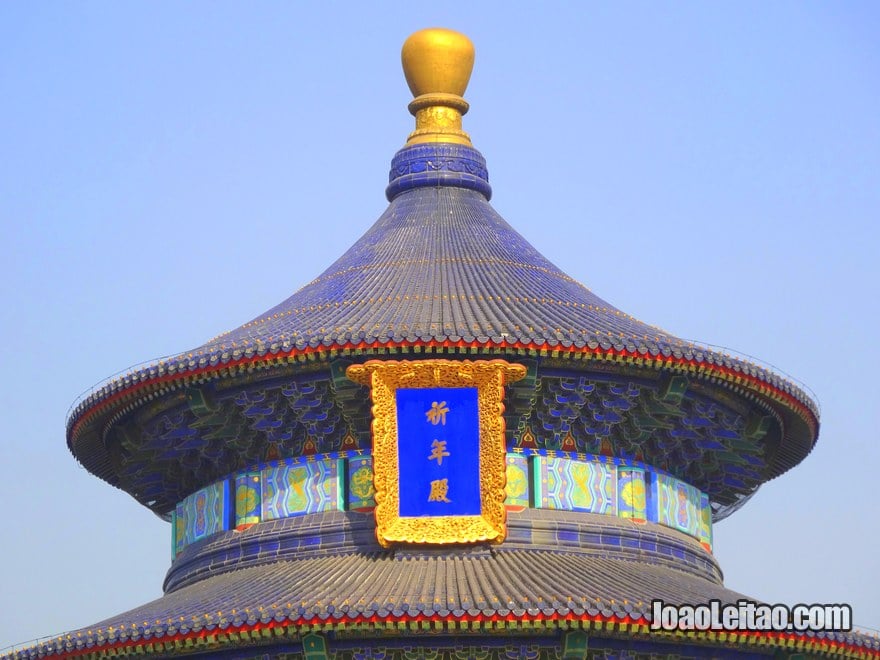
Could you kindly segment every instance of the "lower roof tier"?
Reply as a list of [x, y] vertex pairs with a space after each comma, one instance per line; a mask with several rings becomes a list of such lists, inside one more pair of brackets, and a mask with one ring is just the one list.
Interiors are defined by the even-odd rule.
[[[225, 546], [241, 553], [234, 566], [200, 579], [182, 580], [160, 599], [13, 655], [18, 659], [107, 653], [165, 655], [208, 648], [215, 653], [236, 646], [303, 642], [304, 636], [319, 631], [328, 645], [350, 638], [394, 640], [412, 635], [462, 635], [478, 641], [510, 634], [553, 635], [565, 630], [583, 630], [599, 636], [667, 645], [710, 645], [719, 650], [797, 648], [821, 655], [851, 657], [879, 657], [878, 641], [853, 633], [808, 633], [780, 635], [697, 633], [659, 633], [650, 631], [651, 602], [682, 603], [734, 603], [746, 597], [724, 587], [716, 564], [695, 540], [655, 525], [636, 525], [596, 516], [547, 511], [527, 511], [511, 516], [511, 539], [505, 545], [381, 550], [372, 535], [368, 517], [336, 512], [272, 522], [189, 547], [168, 574], [192, 573], [197, 564], [219, 566], [218, 552]], [[303, 559], [298, 546], [312, 535], [320, 539]], [[249, 558], [249, 547], [259, 549]]]
[[[683, 365], [680, 369], [657, 368], [631, 360], [572, 359], [557, 355], [511, 351], [507, 358], [527, 367], [528, 377], [507, 387], [504, 401], [507, 451], [538, 450], [600, 455], [644, 462], [696, 487], [708, 495], [717, 521], [744, 502], [762, 483], [799, 462], [812, 448], [807, 422], [792, 401], [749, 390], [748, 383], [724, 380]], [[142, 391], [139, 397], [90, 420], [89, 425], [71, 444], [73, 452], [88, 469], [127, 492], [160, 515], [166, 515], [189, 494], [233, 474], [276, 459], [352, 450], [370, 451], [372, 444], [369, 390], [345, 378], [345, 367], [363, 357], [351, 354], [327, 361], [283, 362], [266, 368], [233, 370], [162, 385], [157, 391]], [[443, 357], [481, 357], [464, 351], [451, 351]]]

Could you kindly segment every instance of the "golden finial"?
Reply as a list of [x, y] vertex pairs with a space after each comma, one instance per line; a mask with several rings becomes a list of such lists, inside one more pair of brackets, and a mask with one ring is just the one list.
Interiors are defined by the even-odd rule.
[[469, 81], [474, 61], [474, 48], [472, 43], [465, 35], [444, 28], [428, 28], [412, 34], [403, 45], [401, 55], [403, 68], [408, 85], [414, 97], [407, 109], [416, 117], [416, 130], [410, 134], [406, 144], [443, 142], [471, 145], [470, 137], [462, 129], [462, 117], [470, 107], [462, 97]]

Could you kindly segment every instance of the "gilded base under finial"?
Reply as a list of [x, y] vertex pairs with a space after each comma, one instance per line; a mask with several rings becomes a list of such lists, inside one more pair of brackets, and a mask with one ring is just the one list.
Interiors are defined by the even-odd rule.
[[462, 116], [467, 112], [469, 105], [464, 99], [456, 95], [441, 93], [420, 95], [409, 104], [408, 109], [416, 118], [416, 130], [411, 133], [406, 144], [412, 144], [434, 142], [448, 142], [472, 146], [469, 135], [462, 130]]

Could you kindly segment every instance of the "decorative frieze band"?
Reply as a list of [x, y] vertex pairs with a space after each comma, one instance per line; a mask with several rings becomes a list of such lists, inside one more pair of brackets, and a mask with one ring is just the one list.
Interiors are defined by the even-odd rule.
[[[698, 540], [708, 552], [712, 550], [712, 523], [709, 497], [693, 486], [640, 462], [606, 456], [537, 450], [520, 449], [506, 454], [506, 507], [510, 512], [534, 507], [614, 516], [640, 523], [656, 523], [683, 532]], [[247, 470], [195, 492], [179, 503], [173, 513], [173, 553], [175, 557], [187, 545], [229, 529], [242, 529], [260, 522], [332, 510], [371, 512], [375, 506], [373, 482], [372, 456], [363, 449], [279, 460]]]

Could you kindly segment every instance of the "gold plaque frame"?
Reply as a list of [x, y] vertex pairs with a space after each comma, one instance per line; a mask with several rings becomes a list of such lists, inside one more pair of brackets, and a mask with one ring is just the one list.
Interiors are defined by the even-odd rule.
[[[370, 387], [372, 405], [373, 466], [374, 474], [376, 534], [379, 542], [384, 548], [398, 542], [431, 544], [472, 543], [484, 541], [502, 542], [506, 535], [505, 487], [506, 483], [506, 456], [503, 390], [505, 384], [519, 380], [526, 375], [526, 367], [501, 360], [469, 361], [439, 360], [396, 361], [372, 360], [363, 364], [350, 366], [345, 373], [351, 380]], [[441, 388], [476, 387], [479, 424], [479, 442], [481, 514], [472, 515], [403, 517], [399, 515], [400, 496], [396, 391], [400, 388]]]

